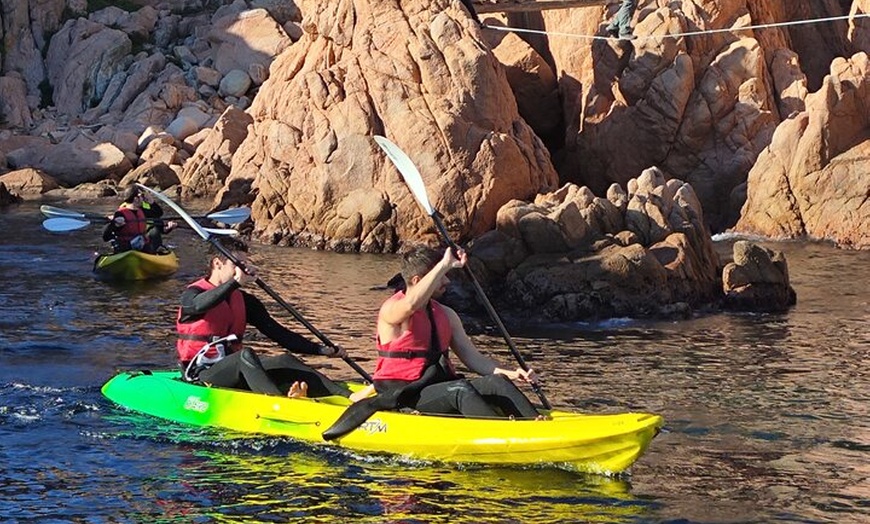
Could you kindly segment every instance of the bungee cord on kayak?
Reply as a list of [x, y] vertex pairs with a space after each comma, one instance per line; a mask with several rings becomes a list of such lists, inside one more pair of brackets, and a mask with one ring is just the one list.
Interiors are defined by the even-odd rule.
[[[657, 40], [673, 39], [699, 36], [720, 33], [731, 33], [762, 29], [767, 29], [791, 26], [808, 25], [866, 18], [870, 17], [870, 13], [856, 13], [858, 14], [791, 21], [761, 24], [757, 24], [741, 27], [710, 29], [658, 35], [633, 35], [632, 41]], [[482, 27], [498, 31], [533, 34], [592, 40], [621, 40], [612, 36], [598, 35], [588, 35], [520, 28], [505, 26], [497, 26], [483, 23]]]

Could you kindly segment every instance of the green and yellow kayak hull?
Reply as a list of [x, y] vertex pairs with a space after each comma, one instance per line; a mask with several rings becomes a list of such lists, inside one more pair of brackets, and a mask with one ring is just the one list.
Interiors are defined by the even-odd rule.
[[[663, 424], [663, 419], [658, 415], [639, 413], [588, 415], [554, 410], [547, 412], [551, 420], [474, 419], [452, 416], [419, 415], [394, 412], [378, 412], [359, 428], [329, 443], [360, 452], [397, 454], [411, 459], [452, 463], [527, 466], [532, 465], [550, 465], [583, 472], [610, 474], [624, 471], [642, 455]], [[345, 397], [289, 398], [262, 395], [246, 391], [203, 386], [182, 381], [177, 371], [120, 372], [102, 387], [103, 394], [112, 401], [131, 410], [186, 424], [224, 428], [238, 432], [287, 437], [309, 442], [326, 444], [321, 434], [335, 422], [350, 402]]]
[[178, 270], [179, 264], [178, 259], [174, 252], [166, 254], [149, 254], [134, 250], [130, 250], [118, 253], [99, 255], [94, 264], [94, 272], [98, 278], [109, 280], [143, 280], [170, 276]]

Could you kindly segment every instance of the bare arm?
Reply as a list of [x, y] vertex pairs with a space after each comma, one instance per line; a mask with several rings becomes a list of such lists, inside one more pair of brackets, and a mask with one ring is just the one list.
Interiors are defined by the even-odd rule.
[[449, 320], [452, 334], [451, 349], [468, 369], [481, 375], [488, 375], [493, 374], [498, 367], [496, 362], [490, 358], [482, 354], [475, 346], [465, 331], [460, 319], [454, 310], [446, 306], [441, 306]]
[[379, 314], [379, 321], [392, 326], [401, 326], [412, 316], [414, 312], [423, 308], [430, 299], [435, 291], [442, 285], [444, 276], [452, 269], [464, 266], [468, 256], [461, 250], [458, 259], [448, 247], [441, 261], [431, 270], [407, 290], [405, 296], [400, 299], [387, 301], [381, 308]]
[[450, 322], [452, 337], [451, 348], [457, 356], [468, 369], [482, 375], [501, 374], [512, 380], [522, 380], [528, 382], [537, 382], [537, 377], [532, 369], [526, 371], [520, 368], [514, 370], [502, 367], [494, 360], [481, 353], [476, 347], [467, 334], [458, 315], [450, 307], [442, 306]]

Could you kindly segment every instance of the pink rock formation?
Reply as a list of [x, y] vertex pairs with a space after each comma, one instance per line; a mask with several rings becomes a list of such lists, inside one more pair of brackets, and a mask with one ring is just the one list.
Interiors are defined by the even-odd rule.
[[[336, 4], [309, 1], [301, 3], [306, 35], [278, 57], [249, 112], [253, 119], [249, 134], [233, 156], [227, 187], [250, 185], [259, 191], [252, 209], [258, 232], [273, 242], [313, 245], [341, 250], [390, 251], [406, 240], [418, 240], [432, 228], [396, 171], [370, 138], [376, 133], [388, 136], [413, 158], [423, 177], [433, 205], [441, 211], [457, 240], [467, 239], [493, 228], [497, 209], [512, 198], [526, 198], [555, 186], [557, 179], [546, 149], [517, 112], [517, 106], [503, 70], [460, 5], [444, 0], [422, 0], [399, 5], [356, 1]], [[196, 156], [213, 157], [203, 144]], [[197, 170], [185, 170], [187, 179], [199, 176]]]
[[866, 159], [870, 151], [870, 65], [867, 54], [860, 53], [849, 59], [837, 59], [831, 66], [831, 75], [826, 77], [820, 90], [807, 96], [807, 110], [782, 123], [777, 129], [770, 146], [759, 158], [749, 175], [747, 200], [735, 231], [781, 238], [809, 237], [816, 239], [831, 239], [842, 245], [859, 248], [870, 248], [870, 176], [867, 172]]
[[796, 293], [789, 283], [787, 262], [781, 252], [771, 250], [747, 241], [737, 241], [733, 247], [733, 261], [727, 264], [723, 271], [723, 290], [725, 294], [724, 304], [732, 309], [772, 312], [783, 312], [796, 303]]
[[700, 204], [691, 186], [675, 179], [665, 181], [661, 171], [653, 168], [629, 182], [627, 194], [615, 185], [609, 190], [607, 199], [597, 197], [587, 188], [569, 184], [555, 192], [538, 196], [533, 203], [512, 201], [499, 210], [497, 230], [471, 243], [470, 251], [485, 279], [510, 306], [523, 308], [548, 318], [564, 320], [599, 316], [685, 314], [693, 307], [716, 300], [718, 296], [718, 260], [704, 221]]

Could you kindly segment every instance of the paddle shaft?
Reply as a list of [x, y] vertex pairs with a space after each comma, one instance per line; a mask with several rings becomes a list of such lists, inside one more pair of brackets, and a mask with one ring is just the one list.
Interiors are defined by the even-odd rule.
[[[109, 222], [112, 218], [103, 214], [88, 212], [82, 212], [67, 210], [51, 206], [41, 206], [48, 211], [42, 211], [46, 216], [53, 217], [60, 217], [84, 219], [104, 222]], [[217, 212], [206, 215], [201, 215], [190, 217], [197, 220], [202, 220], [206, 219], [220, 222], [228, 217], [222, 216], [236, 208]], [[143, 221], [150, 222], [157, 220], [167, 221], [172, 220], [183, 220], [183, 217], [165, 216], [155, 218], [148, 217]], [[231, 223], [236, 223], [242, 221], [233, 215]]]
[[[469, 266], [465, 265], [463, 269], [470, 280], [480, 300], [483, 304], [489, 315], [496, 324], [515, 359], [523, 370], [528, 371], [529, 368], [496, 311]], [[440, 215], [436, 210], [431, 215], [437, 228], [454, 254], [458, 254], [459, 247], [450, 237], [444, 225]], [[551, 405], [545, 396], [539, 384], [531, 383], [532, 390], [536, 393], [545, 409], [552, 409]]]
[[[49, 218], [43, 221], [43, 227], [52, 232], [66, 232], [73, 231], [89, 227], [92, 223], [92, 219], [61, 217]], [[207, 233], [218, 235], [228, 235], [233, 236], [238, 234], [238, 231], [231, 229], [203, 228]], [[183, 223], [179, 225], [187, 225]]]
[[[287, 302], [275, 291], [259, 277], [251, 274], [246, 265], [237, 258], [227, 249], [218, 242], [216, 237], [210, 235], [206, 240], [216, 247], [223, 255], [246, 273], [255, 277], [255, 283], [265, 292], [287, 311], [313, 334], [326, 345], [331, 347], [337, 350], [336, 346], [329, 338], [306, 319], [297, 309]], [[368, 373], [349, 357], [346, 356], [341, 358], [363, 378], [371, 384], [372, 378]]]

